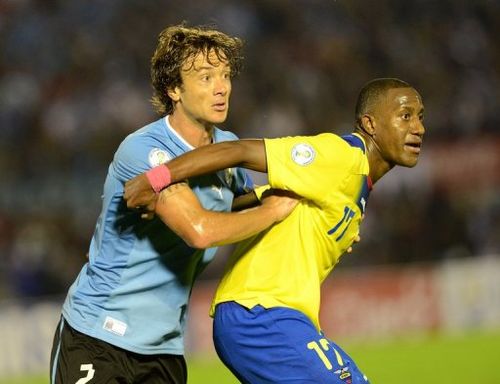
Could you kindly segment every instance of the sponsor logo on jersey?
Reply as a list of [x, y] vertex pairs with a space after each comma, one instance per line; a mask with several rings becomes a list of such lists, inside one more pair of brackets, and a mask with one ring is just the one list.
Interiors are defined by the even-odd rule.
[[303, 143], [295, 145], [292, 149], [292, 160], [297, 164], [303, 166], [308, 165], [313, 162], [316, 155], [315, 151], [311, 145]]
[[352, 379], [351, 374], [348, 367], [344, 367], [340, 369], [333, 372], [340, 377], [339, 378], [345, 382], [346, 384], [350, 384], [352, 383]]
[[148, 157], [150, 165], [154, 167], [160, 165], [169, 161], [172, 157], [164, 150], [157, 148], [153, 148], [150, 152]]

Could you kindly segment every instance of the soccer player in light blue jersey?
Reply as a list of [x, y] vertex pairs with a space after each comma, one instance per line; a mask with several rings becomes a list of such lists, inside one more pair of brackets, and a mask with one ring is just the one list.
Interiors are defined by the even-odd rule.
[[184, 336], [189, 296], [195, 279], [214, 256], [216, 249], [212, 246], [232, 242], [254, 234], [280, 220], [293, 209], [296, 200], [285, 197], [271, 197], [257, 208], [230, 213], [234, 197], [251, 190], [252, 182], [243, 169], [231, 168], [171, 186], [162, 192], [157, 217], [142, 221], [143, 211], [128, 209], [123, 199], [124, 183], [133, 177], [197, 147], [212, 143], [238, 139], [234, 134], [217, 128], [227, 117], [232, 78], [239, 70], [242, 41], [215, 30], [178, 25], [162, 30], [151, 64], [152, 81], [155, 92], [153, 103], [162, 118], [129, 135], [120, 145], [108, 170], [102, 198], [102, 208], [88, 252], [88, 261], [69, 290], [62, 309], [62, 316], [55, 334], [51, 360], [51, 384], [90, 383], [187, 383], [187, 373], [184, 357]]

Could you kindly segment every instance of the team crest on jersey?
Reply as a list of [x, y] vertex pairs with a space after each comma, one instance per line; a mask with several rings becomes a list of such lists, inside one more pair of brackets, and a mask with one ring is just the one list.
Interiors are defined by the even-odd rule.
[[299, 165], [304, 166], [312, 163], [316, 155], [316, 153], [312, 146], [304, 143], [300, 143], [295, 145], [292, 149], [292, 158], [295, 163]]
[[171, 156], [165, 151], [161, 149], [157, 148], [153, 148], [150, 152], [148, 157], [150, 165], [154, 167], [162, 164], [167, 162], [171, 160]]

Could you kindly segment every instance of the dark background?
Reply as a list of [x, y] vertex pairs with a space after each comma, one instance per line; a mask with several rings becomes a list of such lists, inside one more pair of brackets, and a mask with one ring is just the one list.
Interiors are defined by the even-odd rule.
[[[353, 0], [256, 0], [221, 1], [91, 0], [54, 1], [0, 0], [0, 299], [28, 300], [43, 296], [64, 294], [85, 260], [85, 255], [100, 208], [100, 197], [107, 168], [119, 143], [127, 134], [157, 118], [149, 102], [152, 92], [149, 81], [149, 63], [159, 32], [168, 25], [187, 21], [189, 25], [209, 24], [245, 40], [245, 64], [242, 74], [234, 80], [230, 116], [222, 128], [234, 131], [242, 138], [310, 134], [331, 131], [341, 134], [352, 131], [354, 107], [358, 91], [365, 82], [375, 77], [398, 77], [413, 84], [422, 95], [426, 109], [425, 123], [427, 130], [421, 161], [415, 169], [396, 169], [375, 185], [362, 231], [362, 241], [351, 255], [342, 259], [340, 266], [425, 262], [500, 253], [500, 108], [500, 2], [496, 0]], [[204, 277], [219, 276], [222, 262], [217, 260]]]

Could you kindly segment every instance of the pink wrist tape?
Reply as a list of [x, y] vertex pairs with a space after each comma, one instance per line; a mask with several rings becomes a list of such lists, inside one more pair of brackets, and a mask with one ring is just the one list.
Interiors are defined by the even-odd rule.
[[158, 194], [161, 190], [169, 185], [171, 181], [171, 175], [170, 171], [167, 166], [162, 164], [154, 167], [145, 173], [150, 183], [153, 190]]

